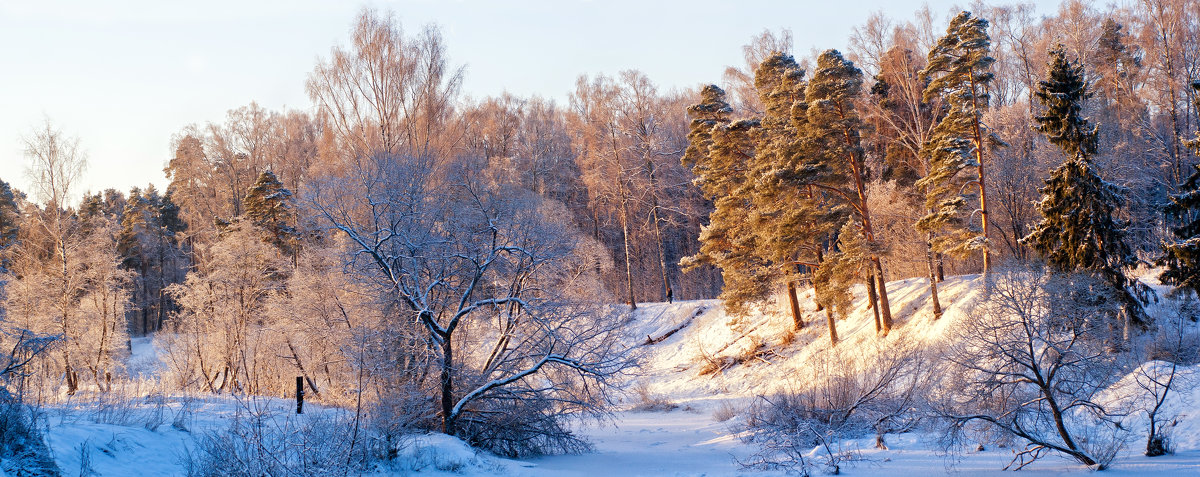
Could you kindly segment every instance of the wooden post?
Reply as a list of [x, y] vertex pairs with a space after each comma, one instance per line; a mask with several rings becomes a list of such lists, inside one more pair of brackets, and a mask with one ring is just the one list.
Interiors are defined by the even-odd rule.
[[297, 405], [296, 412], [298, 414], [303, 414], [304, 389], [303, 388], [304, 384], [303, 377], [297, 375], [296, 380], [296, 401]]

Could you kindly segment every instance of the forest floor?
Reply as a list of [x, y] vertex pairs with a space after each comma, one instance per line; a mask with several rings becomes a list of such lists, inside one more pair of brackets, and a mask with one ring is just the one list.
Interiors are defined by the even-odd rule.
[[[801, 297], [809, 324], [798, 332], [791, 332], [791, 317], [773, 310], [756, 310], [744, 317], [727, 316], [717, 300], [641, 305], [629, 322], [645, 363], [624, 409], [605, 421], [580, 423], [576, 431], [594, 444], [594, 452], [519, 460], [506, 459], [474, 451], [460, 441], [441, 434], [417, 437], [400, 456], [408, 462], [397, 468], [381, 469], [373, 475], [653, 476], [783, 475], [740, 466], [756, 451], [754, 445], [743, 442], [736, 431], [743, 410], [758, 396], [785, 391], [816, 371], [812, 364], [850, 359], [873, 360], [889, 349], [885, 345], [935, 346], [967, 311], [982, 282], [977, 276], [951, 277], [939, 289], [946, 311], [941, 320], [933, 321], [929, 310], [927, 282], [917, 278], [888, 284], [897, 326], [887, 338], [878, 338], [860, 286], [853, 312], [838, 324], [840, 345], [831, 348], [823, 318], [812, 311], [811, 291]], [[196, 466], [196, 438], [227, 427], [234, 415], [267, 414], [274, 429], [295, 428], [300, 420], [346, 411], [309, 406], [303, 418], [290, 413], [295, 403], [282, 399], [242, 399], [169, 396], [122, 403], [79, 402], [46, 407], [44, 425], [54, 458], [66, 475], [187, 475], [189, 465]], [[844, 475], [932, 476], [937, 475], [1010, 475], [1001, 470], [1012, 458], [1014, 449], [989, 445], [979, 452], [975, 443], [948, 453], [931, 433], [885, 435], [888, 450], [875, 449], [874, 435], [842, 442], [855, 457], [840, 468]], [[1168, 403], [1169, 412], [1179, 415], [1174, 434], [1175, 454], [1150, 459], [1138, 452], [1144, 444], [1145, 424], [1132, 419], [1128, 445], [1105, 475], [1200, 476], [1200, 387], [1179, 390]], [[1023, 469], [1022, 476], [1087, 475], [1090, 469], [1051, 455]], [[134, 360], [147, 377], [162, 367], [154, 345], [144, 338], [134, 341]], [[1178, 313], [1167, 299], [1149, 307], [1152, 314]], [[1183, 370], [1200, 376], [1199, 366]]]

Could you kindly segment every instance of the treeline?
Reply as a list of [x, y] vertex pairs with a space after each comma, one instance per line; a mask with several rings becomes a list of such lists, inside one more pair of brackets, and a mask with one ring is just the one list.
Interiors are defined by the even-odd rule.
[[1068, 1], [1054, 17], [1034, 18], [1031, 6], [980, 6], [953, 16], [941, 34], [929, 10], [918, 12], [914, 21], [900, 22], [876, 14], [853, 33], [849, 54], [827, 49], [814, 59], [797, 60], [787, 52], [789, 36], [765, 33], [747, 47], [747, 67], [729, 71], [727, 89], [708, 85], [689, 109], [692, 120], [685, 162], [693, 168], [703, 193], [716, 207], [701, 237], [702, 251], [684, 262], [719, 266], [725, 282], [721, 297], [736, 309], [766, 301], [786, 288], [796, 328], [806, 321], [795, 303], [798, 283], [811, 283], [836, 343], [835, 317], [846, 312], [850, 284], [865, 283], [879, 333], [886, 334], [893, 324], [885, 282], [899, 278], [927, 276], [935, 319], [941, 314], [937, 285], [946, 273], [986, 272], [1003, 260], [1042, 258], [1060, 270], [1096, 273], [1119, 290], [1128, 323], [1144, 324], [1143, 292], [1125, 273], [1141, 264], [1167, 265], [1169, 282], [1190, 260], [1173, 241], [1189, 239], [1196, 232], [1176, 221], [1191, 214], [1190, 203], [1164, 215], [1164, 205], [1190, 199], [1195, 151], [1186, 147], [1196, 128], [1196, 57], [1187, 51], [1200, 40], [1200, 17], [1193, 2], [1148, 1], [1129, 8], [1098, 10], [1086, 2]]

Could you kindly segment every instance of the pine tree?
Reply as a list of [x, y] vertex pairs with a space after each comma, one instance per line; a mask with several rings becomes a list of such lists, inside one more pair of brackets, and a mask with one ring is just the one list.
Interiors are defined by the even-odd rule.
[[814, 273], [813, 277], [815, 301], [825, 309], [826, 316], [832, 345], [837, 346], [836, 318], [845, 318], [851, 309], [852, 303], [852, 296], [849, 291], [853, 283], [861, 276], [868, 275], [871, 251], [860, 225], [850, 221], [845, 221], [838, 234], [837, 249], [824, 260]]
[[748, 169], [755, 156], [755, 137], [761, 125], [758, 120], [730, 121], [731, 109], [725, 100], [725, 92], [718, 87], [710, 85], [701, 89], [701, 102], [688, 108], [691, 119], [688, 147], [682, 159], [683, 165], [691, 167], [705, 198], [713, 201], [714, 208], [709, 217], [709, 225], [702, 227], [699, 239], [702, 247], [698, 253], [680, 261], [686, 271], [703, 264], [712, 265], [720, 269], [724, 283], [721, 298], [733, 313], [744, 312], [745, 307], [769, 293], [774, 279], [768, 276], [774, 272], [769, 262], [763, 259], [759, 253], [758, 236], [751, 227], [745, 213], [751, 202], [752, 187], [747, 187]]
[[294, 256], [298, 246], [298, 235], [294, 225], [294, 214], [292, 200], [292, 194], [272, 172], [268, 170], [261, 173], [254, 184], [248, 191], [245, 197], [245, 217], [265, 233], [265, 240], [279, 248], [282, 253], [288, 256]]
[[828, 231], [827, 210], [820, 203], [821, 195], [791, 181], [781, 172], [794, 170], [805, 162], [801, 149], [807, 119], [805, 115], [805, 72], [790, 55], [777, 52], [766, 57], [755, 71], [755, 86], [764, 111], [756, 147], [756, 157], [752, 164], [750, 173], [755, 179], [751, 198], [753, 206], [746, 211], [751, 227], [758, 235], [759, 254], [773, 267], [772, 279], [786, 284], [788, 302], [795, 330], [805, 326], [797, 293], [797, 284], [804, 269], [799, 263], [817, 264], [821, 260], [822, 244], [836, 231]]
[[681, 261], [686, 271], [702, 264], [714, 265], [720, 269], [724, 283], [720, 297], [732, 313], [743, 313], [747, 305], [760, 301], [771, 292], [776, 279], [773, 275], [778, 272], [770, 262], [762, 257], [758, 236], [753, 229], [746, 212], [752, 204], [753, 182], [749, 181], [747, 171], [755, 156], [754, 137], [760, 127], [759, 120], [739, 120], [727, 124], [717, 123], [708, 136], [711, 141], [705, 161], [697, 163], [698, 181], [706, 185], [706, 196], [713, 201], [714, 208], [710, 215], [709, 224], [702, 228], [700, 237], [701, 247], [698, 253]]
[[1046, 80], [1040, 82], [1036, 96], [1046, 109], [1043, 115], [1035, 117], [1040, 131], [1067, 156], [1067, 160], [1053, 171], [1040, 190], [1042, 198], [1037, 207], [1043, 218], [1033, 231], [1022, 240], [1043, 257], [1050, 266], [1062, 271], [1084, 271], [1098, 275], [1122, 293], [1123, 306], [1127, 315], [1134, 323], [1145, 324], [1145, 317], [1139, 301], [1126, 289], [1132, 284], [1123, 272], [1136, 265], [1136, 258], [1125, 240], [1125, 224], [1115, 216], [1122, 200], [1120, 188], [1103, 180], [1095, 171], [1090, 159], [1097, 149], [1097, 128], [1080, 115], [1083, 103], [1089, 96], [1082, 66], [1068, 60], [1061, 45], [1050, 52], [1051, 59]]
[[[929, 52], [927, 66], [920, 75], [929, 81], [924, 93], [926, 102], [939, 96], [947, 106], [946, 114], [935, 128], [921, 152], [929, 157], [930, 171], [917, 185], [925, 192], [926, 206], [931, 212], [918, 221], [917, 228], [934, 236], [932, 241], [935, 252], [961, 257], [982, 249], [985, 272], [990, 269], [988, 209], [984, 168], [984, 141], [991, 139], [982, 117], [989, 102], [988, 87], [994, 75], [989, 71], [994, 60], [990, 55], [991, 44], [987, 32], [988, 22], [965, 11], [953, 18], [945, 34]], [[979, 203], [980, 227], [971, 226], [972, 204]], [[975, 168], [975, 178], [969, 177], [971, 168]]]
[[[1193, 172], [1179, 187], [1180, 193], [1170, 196], [1170, 202], [1164, 210], [1167, 216], [1179, 224], [1171, 229], [1176, 240], [1164, 244], [1164, 254], [1158, 261], [1158, 265], [1166, 268], [1159, 277], [1163, 282], [1191, 291], [1200, 297], [1200, 163], [1193, 166]], [[1197, 137], [1186, 144], [1195, 154], [1200, 155], [1200, 132]], [[1200, 81], [1194, 81], [1191, 86], [1195, 92], [1195, 103], [1200, 109]]]
[[688, 137], [688, 145], [682, 158], [683, 165], [691, 167], [696, 176], [696, 182], [708, 199], [728, 193], [728, 187], [724, 186], [724, 176], [714, 168], [710, 154], [712, 143], [712, 132], [715, 127], [729, 124], [732, 109], [725, 99], [725, 91], [714, 85], [706, 85], [700, 92], [700, 102], [688, 108], [688, 114], [691, 118]]
[[877, 329], [885, 335], [891, 331], [892, 319], [881, 258], [875, 250], [879, 242], [873, 227], [865, 187], [869, 178], [860, 136], [864, 125], [854, 106], [862, 94], [862, 72], [836, 50], [827, 50], [819, 56], [816, 71], [806, 89], [807, 111], [807, 135], [810, 141], [806, 146], [806, 154], [818, 161], [827, 172], [822, 178], [812, 177], [809, 184], [831, 194], [831, 198], [839, 200], [852, 212], [871, 251], [865, 257], [871, 264], [866, 275], [868, 293], [878, 317]]
[[7, 182], [0, 180], [0, 273], [8, 267], [8, 258], [3, 252], [16, 243], [18, 235], [20, 217], [17, 202], [18, 196]]

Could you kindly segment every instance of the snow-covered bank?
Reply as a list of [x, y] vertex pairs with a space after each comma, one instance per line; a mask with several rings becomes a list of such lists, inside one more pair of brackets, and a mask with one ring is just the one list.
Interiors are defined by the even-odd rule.
[[[895, 326], [888, 337], [877, 337], [862, 287], [855, 288], [856, 305], [848, 317], [837, 321], [840, 343], [830, 347], [823, 313], [816, 313], [809, 291], [801, 296], [807, 327], [794, 333], [785, 307], [757, 311], [745, 317], [730, 317], [716, 300], [641, 304], [629, 324], [635, 345], [644, 355], [644, 367], [624, 407], [609, 423], [580, 423], [576, 429], [596, 446], [593, 453], [512, 460], [475, 451], [459, 440], [439, 433], [407, 439], [391, 465], [374, 467], [370, 475], [510, 475], [514, 476], [667, 475], [692, 476], [774, 475], [745, 469], [739, 465], [755, 452], [755, 446], [743, 442], [734, 430], [748, 404], [757, 396], [803, 387], [823, 363], [842, 361], [872, 363], [897, 346], [927, 348], [943, 345], [954, 325], [968, 314], [972, 299], [981, 293], [982, 281], [978, 276], [951, 277], [939, 287], [945, 314], [934, 321], [928, 302], [928, 283], [919, 278], [889, 283]], [[94, 475], [186, 475], [189, 464], [195, 464], [199, 437], [226, 429], [233, 418], [257, 411], [269, 411], [269, 429], [299, 429], [307, 420], [344, 414], [345, 410], [306, 405], [306, 415], [296, 417], [291, 400], [169, 396], [98, 408], [90, 403], [56, 405], [45, 409], [48, 439], [59, 466], [67, 475], [90, 469]], [[1012, 460], [1015, 449], [988, 444], [978, 451], [972, 442], [948, 456], [930, 431], [885, 435], [889, 449], [876, 449], [873, 435], [841, 442], [853, 457], [841, 469], [845, 475], [1009, 475], [1001, 469]], [[1200, 386], [1181, 387], [1171, 394], [1162, 412], [1177, 419], [1172, 437], [1176, 454], [1153, 458], [1141, 456], [1146, 430], [1145, 416], [1132, 414], [1126, 421], [1130, 442], [1105, 475], [1198, 475], [1200, 466]], [[1024, 475], [1087, 475], [1092, 471], [1070, 460], [1050, 455], [1023, 469]], [[148, 379], [160, 365], [153, 342], [134, 342], [134, 361]], [[1166, 298], [1149, 309], [1161, 319], [1177, 311]], [[1179, 368], [1181, 375], [1200, 377], [1200, 365]], [[1128, 385], [1139, 370], [1133, 370], [1112, 389]], [[656, 413], [634, 410], [646, 407], [670, 408]]]

